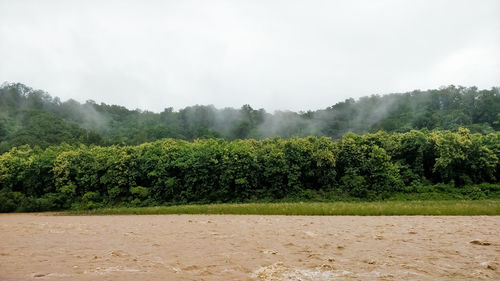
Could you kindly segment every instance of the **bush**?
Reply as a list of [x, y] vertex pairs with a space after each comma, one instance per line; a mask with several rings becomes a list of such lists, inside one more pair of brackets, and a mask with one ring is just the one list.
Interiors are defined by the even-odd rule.
[[130, 193], [135, 197], [138, 199], [145, 199], [149, 194], [149, 189], [145, 187], [139, 186], [135, 187], [131, 187], [130, 189]]

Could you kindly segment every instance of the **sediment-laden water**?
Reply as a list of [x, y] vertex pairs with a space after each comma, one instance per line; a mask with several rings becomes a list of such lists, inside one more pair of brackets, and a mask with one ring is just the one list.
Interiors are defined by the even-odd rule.
[[43, 214], [0, 214], [0, 280], [256, 280], [468, 280], [473, 279], [500, 280], [500, 217], [436, 217], [432, 216], [364, 217], [340, 216], [326, 217], [286, 216], [183, 215], [113, 216], [54, 216]]

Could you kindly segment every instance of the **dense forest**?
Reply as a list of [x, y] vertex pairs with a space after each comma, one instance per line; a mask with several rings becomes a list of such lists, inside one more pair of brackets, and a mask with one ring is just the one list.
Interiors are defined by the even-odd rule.
[[383, 130], [389, 132], [407, 132], [413, 129], [444, 130], [455, 130], [459, 127], [469, 128], [472, 132], [487, 133], [500, 130], [500, 89], [480, 90], [474, 87], [467, 88], [451, 86], [434, 90], [409, 92], [400, 94], [374, 95], [356, 100], [348, 99], [320, 110], [303, 112], [279, 111], [272, 114], [262, 109], [254, 109], [248, 105], [244, 105], [239, 109], [227, 108], [217, 109], [213, 106], [198, 105], [188, 107], [175, 111], [169, 107], [159, 113], [137, 110], [130, 110], [122, 106], [100, 103], [90, 100], [82, 104], [74, 100], [63, 101], [40, 90], [36, 90], [19, 83], [4, 83], [0, 88], [0, 154], [13, 147], [26, 144], [43, 148], [63, 143], [107, 146], [115, 144], [124, 145], [136, 145], [166, 138], [189, 140], [208, 138], [223, 138], [227, 140], [244, 139], [262, 139], [278, 136], [284, 138], [294, 137], [323, 136], [339, 139], [348, 132], [361, 134]]
[[23, 146], [14, 148], [0, 156], [0, 211], [33, 211], [125, 205], [140, 206], [169, 204], [290, 200], [382, 200], [398, 198], [429, 199], [457, 198], [464, 199], [500, 198], [500, 132], [473, 135], [467, 128], [459, 128], [457, 132], [416, 130], [404, 133], [346, 134], [339, 140], [315, 137], [282, 139], [277, 137], [263, 140], [245, 140], [201, 139], [191, 142], [173, 139], [166, 139], [134, 146], [92, 146], [63, 144], [46, 148]]
[[277, 112], [270, 114], [261, 109], [255, 110], [246, 105], [239, 109], [217, 109], [212, 106], [194, 106], [175, 111], [170, 108], [158, 113], [136, 110], [88, 101], [84, 105], [72, 100], [64, 102], [21, 84], [4, 84], [0, 89], [0, 211], [38, 211], [123, 205], [136, 206], [195, 203], [317, 200], [392, 200], [415, 199], [475, 199], [500, 197], [500, 89], [483, 90], [451, 86], [443, 89], [350, 99], [322, 110], [306, 112]]

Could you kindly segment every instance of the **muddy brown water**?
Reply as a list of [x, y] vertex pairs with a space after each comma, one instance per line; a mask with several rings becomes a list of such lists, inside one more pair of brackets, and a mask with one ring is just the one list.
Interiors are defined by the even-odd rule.
[[292, 216], [176, 215], [120, 216], [53, 216], [42, 214], [0, 214], [0, 280], [219, 280], [500, 280], [500, 216], [454, 217], [423, 216], [366, 217], [342, 216]]

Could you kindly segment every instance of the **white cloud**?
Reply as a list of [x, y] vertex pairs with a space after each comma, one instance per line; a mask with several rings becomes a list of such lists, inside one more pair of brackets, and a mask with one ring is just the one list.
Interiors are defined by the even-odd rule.
[[323, 108], [347, 98], [373, 94], [432, 88], [450, 84], [484, 87], [500, 86], [500, 1], [472, 1], [246, 1], [70, 1], [0, 0], [0, 81], [22, 82], [65, 99], [72, 98], [82, 101], [89, 99], [109, 103], [160, 111], [165, 107], [179, 108], [195, 104], [238, 107], [247, 103], [257, 108], [302, 110]]
[[472, 85], [477, 84], [481, 87], [487, 87], [490, 85], [484, 85], [482, 81], [498, 81], [500, 78], [500, 50], [491, 46], [472, 46], [474, 47], [459, 49], [445, 57], [439, 62], [431, 73], [431, 81], [434, 83], [438, 83], [443, 80], [449, 81], [450, 84], [467, 84]]

